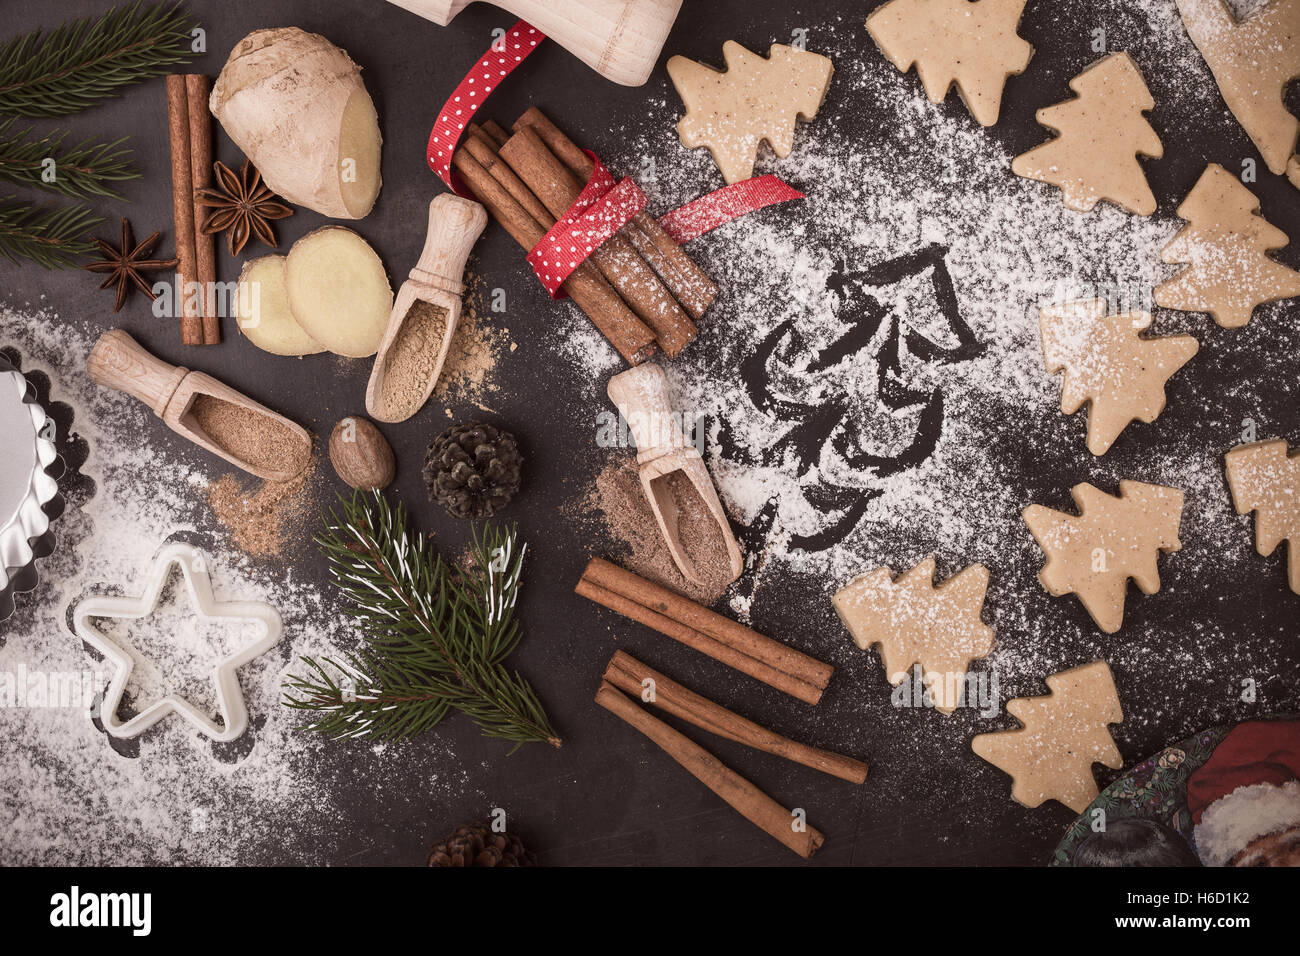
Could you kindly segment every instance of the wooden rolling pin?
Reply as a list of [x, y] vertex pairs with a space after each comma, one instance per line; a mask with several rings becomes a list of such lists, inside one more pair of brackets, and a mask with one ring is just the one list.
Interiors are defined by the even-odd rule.
[[[682, 0], [563, 0], [493, 0], [496, 5], [525, 20], [611, 81], [628, 86], [641, 86], [649, 78], [680, 9]], [[474, 0], [389, 0], [393, 3], [444, 27]]]
[[168, 364], [152, 355], [121, 329], [105, 331], [87, 358], [87, 372], [93, 382], [131, 395], [148, 405], [172, 430], [232, 464], [264, 480], [280, 482], [296, 479], [309, 465], [312, 457], [312, 437], [306, 430], [209, 375]]

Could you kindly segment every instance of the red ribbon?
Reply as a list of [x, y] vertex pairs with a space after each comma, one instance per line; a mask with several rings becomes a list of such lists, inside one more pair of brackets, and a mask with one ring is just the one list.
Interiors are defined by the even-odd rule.
[[[629, 177], [616, 183], [594, 154], [587, 152], [594, 165], [593, 173], [575, 203], [526, 257], [553, 299], [564, 296], [560, 288], [565, 278], [647, 204], [645, 195]], [[546, 36], [522, 19], [496, 41], [464, 78], [440, 111], [428, 141], [427, 160], [431, 168], [455, 193], [471, 200], [476, 198], [452, 169], [452, 157], [469, 121], [495, 87], [530, 55]], [[680, 245], [734, 219], [774, 204], [805, 197], [772, 174], [738, 182], [703, 196], [661, 217], [658, 223]]]

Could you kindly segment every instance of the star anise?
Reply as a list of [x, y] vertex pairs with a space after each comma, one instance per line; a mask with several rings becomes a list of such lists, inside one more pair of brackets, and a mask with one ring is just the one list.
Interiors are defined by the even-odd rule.
[[230, 254], [236, 256], [251, 237], [255, 236], [270, 247], [277, 248], [277, 239], [269, 221], [292, 216], [293, 209], [282, 202], [262, 181], [260, 172], [246, 159], [238, 176], [228, 167], [218, 161], [213, 164], [216, 187], [196, 190], [196, 199], [199, 204], [212, 210], [205, 218], [201, 230], [204, 235], [225, 232]]
[[109, 274], [99, 287], [103, 289], [115, 284], [117, 289], [114, 313], [120, 310], [132, 286], [144, 292], [152, 300], [157, 299], [157, 294], [143, 276], [144, 272], [171, 268], [177, 265], [178, 259], [163, 260], [147, 259], [160, 237], [160, 233], [156, 232], [138, 244], [134, 244], [131, 227], [128, 219], [122, 218], [122, 239], [120, 249], [115, 248], [107, 241], [97, 238], [93, 240], [103, 256], [103, 260], [87, 264], [84, 268], [92, 272]]

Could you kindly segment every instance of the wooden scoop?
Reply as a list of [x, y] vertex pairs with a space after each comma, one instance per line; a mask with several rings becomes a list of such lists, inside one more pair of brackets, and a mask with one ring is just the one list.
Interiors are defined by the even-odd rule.
[[728, 556], [732, 581], [742, 572], [742, 556], [699, 450], [686, 442], [670, 402], [665, 374], [658, 365], [647, 363], [617, 374], [610, 379], [607, 391], [631, 430], [638, 449], [639, 473], [643, 488], [674, 561], [685, 578], [694, 583], [703, 584], [700, 573], [682, 546], [678, 533], [679, 510], [666, 480], [673, 472], [682, 472], [702, 500], [723, 538]]
[[[683, 0], [493, 0], [494, 4], [525, 20], [611, 81], [628, 86], [641, 86], [649, 78], [680, 9]], [[395, 4], [444, 26], [474, 0], [389, 0]]]
[[[379, 346], [366, 392], [366, 408], [372, 418], [386, 422], [401, 422], [413, 416], [427, 401], [441, 373], [459, 320], [464, 289], [462, 279], [468, 255], [488, 222], [483, 205], [445, 192], [430, 202], [427, 235], [420, 257], [396, 296], [385, 334]], [[443, 314], [436, 354], [419, 356], [412, 353], [427, 350], [431, 344], [423, 342], [423, 332], [414, 323], [430, 323], [433, 317], [416, 304], [424, 303]], [[403, 358], [418, 360], [398, 374], [416, 375], [420, 380], [402, 383], [402, 400], [392, 397], [389, 379], [400, 353], [408, 353]]]
[[[303, 472], [311, 461], [312, 439], [308, 431], [207, 374], [173, 366], [153, 356], [123, 330], [114, 329], [103, 333], [88, 357], [87, 370], [91, 381], [132, 395], [148, 405], [172, 430], [230, 463], [264, 480], [279, 482], [291, 480]], [[230, 431], [214, 434], [204, 428], [203, 420], [212, 428], [217, 422]]]

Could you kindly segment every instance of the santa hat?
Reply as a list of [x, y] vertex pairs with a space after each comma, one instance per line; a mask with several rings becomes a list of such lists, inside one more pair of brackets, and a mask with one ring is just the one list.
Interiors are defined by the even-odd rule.
[[1233, 729], [1214, 751], [1209, 760], [1188, 778], [1188, 807], [1195, 825], [1194, 837], [1199, 856], [1207, 866], [1224, 866], [1256, 838], [1300, 825], [1300, 722], [1296, 721], [1245, 722]]

